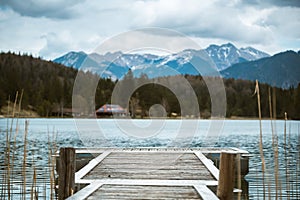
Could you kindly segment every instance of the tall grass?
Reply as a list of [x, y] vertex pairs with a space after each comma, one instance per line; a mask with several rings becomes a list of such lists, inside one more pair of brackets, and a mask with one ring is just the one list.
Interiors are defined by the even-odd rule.
[[[55, 190], [54, 192], [55, 184], [55, 159], [51, 156], [57, 151], [56, 142], [55, 143], [56, 139], [55, 131], [53, 129], [53, 133], [52, 138], [51, 140], [49, 132], [48, 130], [48, 143], [49, 147], [48, 162], [48, 166], [50, 170], [49, 172], [50, 186], [50, 199], [54, 199], [56, 197], [54, 196]], [[50, 141], [52, 140], [52, 142]]]
[[[39, 199], [41, 193], [45, 198], [50, 199], [55, 199], [54, 190], [53, 191], [55, 175], [54, 172], [55, 166], [54, 168], [55, 163], [52, 158], [54, 151], [55, 146], [55, 142], [49, 142], [48, 146], [49, 150], [49, 159], [51, 159], [51, 163], [48, 164], [50, 168], [49, 172], [51, 186], [50, 197], [47, 196], [49, 190], [46, 186], [44, 187], [37, 181], [43, 178], [38, 176], [42, 173], [38, 173], [38, 170], [35, 166], [34, 152], [30, 150], [28, 145], [29, 127], [29, 121], [25, 119], [25, 124], [23, 138], [23, 144], [20, 144], [17, 138], [19, 138], [19, 119], [21, 111], [21, 106], [23, 95], [23, 90], [20, 96], [17, 91], [12, 107], [10, 101], [10, 96], [7, 106], [7, 114], [10, 118], [7, 118], [7, 126], [5, 140], [5, 149], [4, 156], [0, 158], [5, 162], [0, 161], [1, 165], [1, 169], [3, 172], [0, 181], [0, 199], [14, 200], [17, 199], [27, 200], [28, 199]], [[32, 162], [33, 163], [29, 162], [28, 152], [31, 151], [32, 157]], [[19, 161], [17, 163], [17, 154], [19, 157], [21, 153], [22, 159], [18, 158]], [[49, 185], [46, 179], [44, 185]], [[20, 185], [19, 189], [15, 188]], [[22, 149], [19, 145], [23, 145]], [[44, 188], [41, 190], [40, 192], [40, 188]], [[14, 187], [11, 186], [14, 184]]]
[[287, 129], [286, 125], [287, 121], [287, 114], [285, 111], [284, 116], [285, 114], [284, 121], [284, 152], [285, 160], [284, 158], [285, 164], [285, 172], [286, 184], [287, 198], [288, 200], [290, 199], [289, 190], [290, 192], [289, 186], [289, 182], [288, 161], [288, 156], [287, 143], [288, 145], [287, 138]]
[[28, 126], [29, 124], [27, 120], [25, 122], [24, 142], [23, 159], [22, 173], [23, 181], [23, 200], [26, 200], [26, 166], [27, 162], [26, 164], [27, 154], [27, 140], [28, 130]]
[[[257, 96], [258, 114], [260, 130], [259, 137], [259, 152], [261, 163], [262, 170], [260, 175], [257, 174], [259, 179], [262, 184], [262, 192], [257, 191], [257, 195], [256, 198], [269, 199], [300, 199], [299, 175], [300, 167], [300, 154], [299, 150], [300, 144], [300, 130], [298, 124], [298, 131], [296, 131], [296, 139], [292, 132], [292, 123], [288, 123], [288, 115], [285, 111], [284, 115], [283, 130], [281, 130], [281, 134], [283, 137], [280, 141], [276, 129], [276, 89], [271, 90], [271, 88], [268, 89], [268, 99], [270, 120], [271, 124], [272, 142], [272, 151], [267, 156], [274, 159], [268, 159], [268, 164], [266, 161], [264, 155], [263, 139], [262, 130], [262, 125], [261, 108], [259, 86], [258, 82], [256, 80], [255, 93]], [[269, 165], [271, 169], [274, 165], [273, 171], [269, 174]], [[298, 149], [294, 149], [295, 141]], [[266, 183], [268, 185], [268, 189], [266, 192]], [[274, 180], [270, 179], [273, 174]], [[296, 151], [296, 157], [293, 155]], [[296, 166], [293, 168], [290, 166]], [[294, 159], [290, 158], [294, 157]]]
[[[279, 170], [278, 151], [278, 139], [276, 131], [276, 127], [273, 120], [275, 119], [276, 121], [276, 91], [277, 90], [273, 89], [273, 94], [270, 87], [268, 91], [269, 109], [270, 119], [271, 123], [272, 139], [272, 146], [274, 158], [274, 168], [275, 186], [275, 199], [279, 199], [279, 196], [281, 199], [281, 195], [279, 194], [281, 190], [280, 189], [281, 186], [279, 184]], [[274, 114], [275, 117], [273, 117], [273, 112]]]
[[[6, 175], [7, 191], [7, 195], [9, 200], [11, 199], [11, 172], [12, 174], [11, 165], [11, 147], [10, 143], [13, 132], [13, 120], [15, 116], [15, 111], [17, 103], [18, 96], [18, 92], [17, 92], [13, 106], [12, 113], [12, 119], [11, 124], [9, 129], [7, 129], [6, 136], [6, 153], [5, 151], [6, 159], [6, 164], [7, 168], [6, 170], [7, 174]], [[7, 109], [9, 114], [10, 102], [9, 100], [8, 103], [8, 107]], [[9, 127], [9, 120], [7, 120], [7, 127]], [[9, 98], [10, 100], [10, 97]], [[16, 132], [17, 134], [17, 131]], [[13, 164], [13, 161], [12, 162]]]
[[265, 200], [266, 196], [265, 181], [265, 161], [263, 149], [263, 144], [262, 129], [262, 125], [261, 106], [260, 97], [259, 84], [257, 79], [256, 81], [256, 86], [255, 91], [257, 95], [258, 112], [259, 118], [260, 133], [259, 138], [259, 147], [260, 155], [262, 163], [262, 175], [263, 193], [263, 197]]

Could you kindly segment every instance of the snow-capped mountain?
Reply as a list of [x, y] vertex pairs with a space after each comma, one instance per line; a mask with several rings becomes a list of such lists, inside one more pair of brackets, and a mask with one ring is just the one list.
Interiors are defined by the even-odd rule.
[[142, 74], [146, 74], [150, 78], [161, 76], [166, 76], [184, 74], [188, 74], [199, 75], [199, 71], [203, 76], [204, 70], [199, 67], [197, 70], [194, 66], [200, 66], [199, 65], [208, 66], [212, 66], [213, 63], [208, 64], [209, 60], [210, 60], [206, 53], [202, 50], [198, 51], [194, 50], [185, 50], [178, 53], [165, 56], [160, 56], [149, 54], [124, 54], [120, 52], [108, 53], [104, 55], [100, 55], [95, 53], [90, 54], [86, 54], [82, 52], [70, 52], [54, 60], [54, 62], [86, 71], [90, 71], [98, 73], [103, 77], [109, 77], [115, 79], [119, 79], [126, 74], [130, 68], [136, 77]]
[[250, 47], [238, 49], [232, 44], [228, 43], [220, 46], [216, 45], [210, 45], [206, 50], [201, 50], [187, 49], [177, 53], [164, 56], [160, 56], [149, 54], [125, 54], [121, 52], [109, 52], [103, 55], [100, 55], [96, 53], [88, 54], [81, 52], [70, 52], [54, 60], [54, 62], [69, 66], [86, 71], [90, 71], [98, 73], [103, 77], [109, 77], [114, 79], [118, 79], [125, 75], [130, 68], [136, 77], [145, 74], [150, 78], [162, 76], [166, 76], [182, 74], [200, 75], [208, 75], [212, 73], [211, 67], [215, 67], [216, 70], [220, 71], [227, 68], [233, 64], [242, 62], [255, 60], [260, 58], [270, 56], [265, 53]]
[[81, 51], [82, 52], [76, 52], [72, 51], [60, 57], [53, 60], [55, 62], [69, 67], [73, 67], [77, 69], [80, 68], [80, 67], [85, 59], [87, 58], [87, 54]]
[[234, 64], [243, 62], [248, 61], [253, 61], [262, 58], [271, 56], [266, 53], [258, 50], [251, 47], [241, 48], [239, 49], [229, 42], [228, 44], [224, 44], [219, 46], [217, 45], [210, 45], [206, 50], [209, 55], [215, 63], [216, 65], [219, 70], [223, 70]]

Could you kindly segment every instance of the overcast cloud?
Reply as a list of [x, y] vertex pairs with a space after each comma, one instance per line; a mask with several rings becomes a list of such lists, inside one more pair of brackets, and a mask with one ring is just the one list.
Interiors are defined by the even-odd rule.
[[[300, 50], [300, 0], [248, 0], [244, 1], [240, 0], [227, 1], [219, 0], [202, 1], [196, 0], [150, 0], [140, 1], [130, 0], [124, 1], [118, 0], [106, 1], [90, 0], [86, 1], [80, 0], [29, 0], [25, 1], [13, 0], [0, 0], [0, 51], [26, 52], [48, 59], [52, 59], [69, 51], [80, 51], [91, 52], [100, 44], [111, 37], [123, 32], [139, 28], [152, 27], [157, 27], [173, 29], [187, 35], [197, 42], [204, 48], [213, 43], [218, 44], [231, 42], [238, 47], [251, 46], [272, 54], [290, 49]], [[173, 36], [160, 36], [164, 38]]]

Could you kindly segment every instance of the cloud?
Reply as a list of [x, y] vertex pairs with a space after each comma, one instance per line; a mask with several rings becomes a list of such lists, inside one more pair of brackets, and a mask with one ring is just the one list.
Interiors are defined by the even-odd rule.
[[221, 38], [225, 40], [240, 41], [252, 43], [266, 43], [272, 38], [272, 34], [268, 28], [255, 23], [251, 23], [248, 19], [249, 15], [254, 14], [260, 16], [260, 12], [253, 12], [253, 9], [245, 8], [242, 9], [236, 6], [238, 4], [225, 4], [221, 1], [215, 0], [205, 2], [193, 0], [184, 1], [178, 0], [174, 0], [171, 5], [166, 1], [161, 0], [157, 1], [140, 1], [136, 2], [132, 9], [136, 13], [135, 16], [139, 16], [135, 20], [136, 27], [149, 26], [171, 28], [192, 36], [208, 38]]
[[284, 7], [300, 7], [300, 1], [298, 0], [243, 0], [243, 1], [241, 0], [240, 3], [245, 5], [245, 4], [258, 6], [259, 7], [267, 7], [271, 6]]
[[58, 54], [61, 54], [65, 52], [70, 48], [74, 48], [74, 46], [72, 46], [72, 38], [69, 32], [65, 32], [61, 33], [58, 35], [56, 33], [52, 32], [51, 32], [41, 36], [42, 37], [40, 38], [45, 40], [45, 44], [41, 50], [39, 52], [40, 55], [42, 56], [46, 55], [52, 57]]
[[[43, 57], [46, 58], [55, 58], [70, 51], [80, 51], [91, 52], [100, 42], [102, 38], [101, 38], [97, 35], [93, 35], [89, 33], [84, 34], [80, 32], [78, 33], [74, 33], [67, 30], [64, 30], [58, 34], [54, 32], [48, 32], [40, 37], [40, 38], [43, 42], [43, 47], [39, 50], [38, 54]], [[78, 34], [82, 36], [82, 38], [79, 38]]]
[[[268, 25], [277, 35], [279, 37], [286, 37], [300, 39], [300, 33], [299, 29], [300, 25], [300, 16], [299, 14], [300, 8], [286, 7], [285, 8], [279, 9], [278, 8], [273, 10], [268, 17], [269, 18], [266, 18], [264, 23]], [[288, 13], [288, 15], [284, 15], [283, 13]]]
[[159, 54], [174, 53], [181, 51], [185, 49], [200, 49], [200, 47], [197, 43], [181, 33], [171, 30], [167, 29], [155, 28], [146, 28], [144, 29], [140, 29], [132, 31], [124, 32], [109, 39], [105, 41], [94, 50], [98, 53], [103, 54], [109, 52], [113, 52], [120, 51], [128, 53], [131, 52], [141, 52], [154, 51]]
[[[251, 1], [239, 0], [228, 1], [218, 0], [203, 1], [193, 0], [149, 0], [129, 0], [125, 3], [121, 0], [108, 1], [90, 0], [29, 0], [25, 1], [11, 0], [0, 0], [0, 51], [21, 51], [40, 55], [48, 59], [55, 57], [72, 50], [91, 51], [99, 45], [115, 35], [138, 28], [153, 27], [168, 28], [182, 33], [196, 41], [204, 48], [210, 44], [214, 43], [218, 44], [231, 42], [238, 46], [252, 46], [266, 51], [271, 54], [293, 48], [299, 48], [300, 9], [296, 0], [288, 0], [283, 3], [278, 0], [274, 1], [268, 0], [255, 0]], [[150, 33], [155, 36], [139, 35], [137, 39], [142, 40], [158, 37], [160, 41], [169, 41], [177, 50], [185, 45], [176, 43], [176, 37], [159, 32]], [[110, 44], [116, 47], [127, 44], [128, 40]]]
[[10, 8], [16, 12], [23, 16], [38, 17], [56, 18], [59, 19], [67, 19], [76, 16], [76, 14], [72, 8], [75, 5], [79, 3], [83, 3], [83, 1], [79, 0], [28, 0], [24, 1], [14, 0], [3, 0], [1, 1], [0, 2], [0, 6]]

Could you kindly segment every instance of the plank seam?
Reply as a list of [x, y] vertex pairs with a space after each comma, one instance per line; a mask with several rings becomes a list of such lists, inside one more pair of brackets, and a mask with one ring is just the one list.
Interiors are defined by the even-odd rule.
[[179, 186], [187, 186], [200, 185], [217, 186], [218, 182], [214, 180], [167, 180], [147, 179], [108, 179], [96, 180], [98, 179], [92, 180], [85, 180], [82, 179], [75, 183], [86, 183], [101, 182], [104, 184], [112, 184], [116, 185], [120, 184], [127, 185], [160, 185]]
[[199, 159], [206, 167], [209, 171], [214, 177], [217, 180], [219, 180], [219, 171], [216, 167], [212, 162], [211, 160], [210, 160], [206, 157], [200, 152], [199, 151], [195, 151], [194, 153]]
[[138, 180], [120, 179], [105, 179], [103, 180], [97, 180], [91, 181], [89, 185], [76, 193], [72, 196], [67, 199], [68, 200], [81, 200], [86, 198], [90, 196], [94, 192], [102, 186], [105, 185], [122, 185], [143, 186], [189, 186], [194, 187], [199, 195], [204, 199], [208, 199], [215, 200], [217, 199], [214, 193], [209, 190], [206, 186], [208, 185], [212, 186], [216, 186], [217, 185], [217, 181], [213, 181], [191, 180], [148, 180], [142, 179]]
[[194, 187], [198, 193], [202, 198], [203, 199], [215, 200], [219, 200], [219, 199], [207, 186], [203, 185], [194, 185]]
[[103, 183], [98, 181], [96, 181], [92, 182], [92, 183], [81, 190], [77, 192], [73, 195], [67, 198], [66, 200], [81, 200], [85, 199], [91, 195], [93, 193], [99, 188], [103, 185]]
[[82, 178], [87, 174], [93, 169], [102, 161], [112, 152], [110, 151], [106, 151], [104, 152], [92, 160], [85, 166], [82, 169], [75, 173], [75, 182], [76, 182]]

